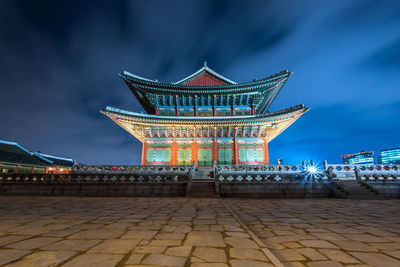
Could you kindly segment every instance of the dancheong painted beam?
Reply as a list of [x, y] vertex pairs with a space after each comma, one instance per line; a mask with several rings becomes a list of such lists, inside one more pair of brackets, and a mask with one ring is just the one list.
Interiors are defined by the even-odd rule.
[[144, 114], [108, 107], [100, 112], [104, 114], [143, 143], [142, 164], [156, 164], [187, 165], [195, 162], [197, 166], [211, 166], [213, 161], [220, 165], [239, 164], [269, 164], [268, 143], [281, 133], [309, 109], [301, 105], [273, 112], [266, 111], [289, 76], [289, 72], [285, 71], [266, 78], [247, 83], [236, 83], [213, 71], [205, 65], [202, 69], [176, 83], [167, 84], [147, 79], [125, 72], [121, 76], [149, 114]]

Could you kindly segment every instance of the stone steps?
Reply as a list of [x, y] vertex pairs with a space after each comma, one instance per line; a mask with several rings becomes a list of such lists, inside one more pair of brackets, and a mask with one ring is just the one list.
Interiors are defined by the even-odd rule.
[[215, 182], [212, 173], [212, 169], [210, 168], [197, 168], [193, 174], [191, 188], [189, 196], [192, 197], [201, 197], [214, 198], [218, 198], [219, 196], [220, 195], [215, 192]]
[[339, 183], [340, 185], [347, 194], [344, 198], [355, 199], [386, 199], [381, 195], [379, 194], [371, 188], [360, 182], [354, 181], [347, 181], [345, 182], [341, 182]]

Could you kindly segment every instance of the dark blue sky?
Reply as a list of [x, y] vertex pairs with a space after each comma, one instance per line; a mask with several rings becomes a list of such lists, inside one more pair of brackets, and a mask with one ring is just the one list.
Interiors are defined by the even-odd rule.
[[400, 1], [343, 0], [319, 1], [292, 0], [260, 1], [92, 1], [30, 1], [1, 0], [0, 5], [0, 60], [1, 116], [0, 139], [16, 141], [30, 149], [61, 156], [69, 156], [82, 163], [136, 164], [140, 162], [141, 146], [139, 142], [98, 111], [108, 105], [134, 111], [143, 110], [128, 88], [116, 74], [124, 70], [146, 77], [168, 82], [177, 81], [197, 70], [207, 61], [210, 68], [235, 81], [242, 82], [270, 75], [285, 69], [294, 72], [269, 110], [281, 109], [301, 103], [312, 109], [269, 144], [272, 164], [280, 157], [287, 163], [298, 163], [303, 159], [326, 160], [339, 163], [341, 153], [400, 147]]

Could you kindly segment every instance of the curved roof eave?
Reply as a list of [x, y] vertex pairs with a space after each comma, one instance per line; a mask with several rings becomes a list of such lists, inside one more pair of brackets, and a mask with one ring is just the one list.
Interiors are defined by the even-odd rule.
[[181, 124], [197, 124], [208, 123], [213, 124], [224, 123], [222, 124], [231, 123], [245, 123], [243, 122], [260, 123], [273, 122], [278, 119], [285, 120], [282, 116], [291, 115], [300, 115], [308, 111], [310, 109], [301, 104], [299, 105], [285, 109], [260, 115], [239, 116], [219, 117], [183, 117], [163, 116], [144, 114], [122, 110], [110, 107], [106, 107], [106, 109], [102, 110], [101, 109], [101, 113], [115, 117], [123, 119], [133, 120], [151, 124], [151, 123], [160, 124], [170, 123]]

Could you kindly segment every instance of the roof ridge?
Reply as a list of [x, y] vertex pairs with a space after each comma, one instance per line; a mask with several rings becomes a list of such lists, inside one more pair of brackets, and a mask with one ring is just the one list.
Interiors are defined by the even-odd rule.
[[236, 84], [238, 83], [231, 80], [216, 72], [210, 68], [209, 68], [206, 64], [197, 71], [192, 74], [176, 82], [172, 83], [173, 84], [181, 84], [186, 81], [194, 78], [203, 72], [205, 72], [206, 71], [220, 79], [228, 83], [232, 84]]

